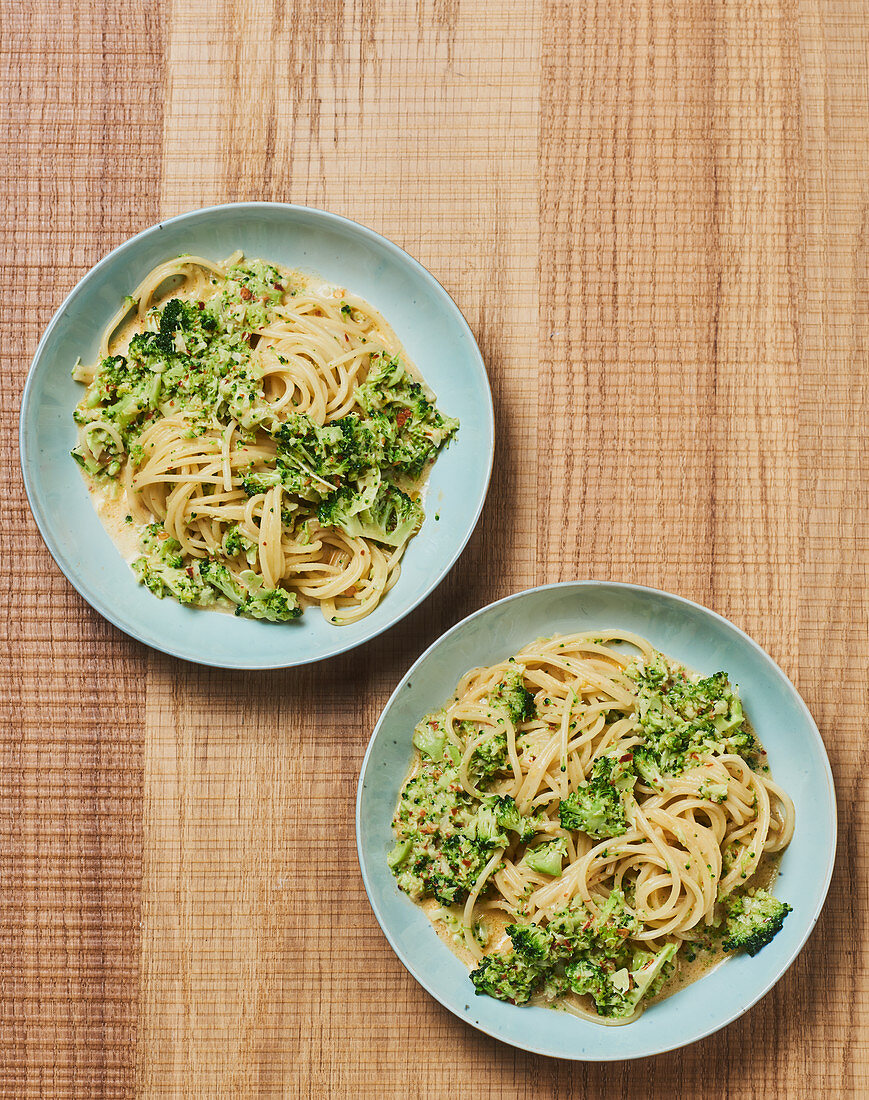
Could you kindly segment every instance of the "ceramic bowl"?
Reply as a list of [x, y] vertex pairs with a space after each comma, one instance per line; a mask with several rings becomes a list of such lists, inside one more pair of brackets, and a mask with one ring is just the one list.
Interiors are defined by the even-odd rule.
[[[412, 666], [394, 692], [376, 726], [363, 762], [357, 797], [357, 842], [362, 875], [374, 913], [398, 958], [423, 987], [453, 1013], [471, 1025], [514, 1046], [541, 1054], [586, 1061], [609, 1061], [651, 1056], [697, 1041], [733, 1021], [769, 991], [796, 958], [818, 918], [830, 882], [836, 845], [835, 797], [830, 767], [816, 726], [799, 694], [773, 660], [742, 631], [715, 613], [685, 599], [656, 590], [627, 584], [588, 581], [552, 585], [521, 592], [477, 611], [443, 635]], [[623, 628], [644, 636], [663, 652], [707, 675], [724, 668], [739, 686], [746, 711], [768, 752], [772, 776], [793, 797], [796, 809], [796, 833], [784, 854], [775, 893], [794, 907], [776, 938], [754, 957], [734, 956], [707, 975], [646, 1011], [634, 1024], [609, 1028], [543, 1007], [516, 1007], [475, 993], [466, 968], [438, 937], [424, 913], [399, 890], [385, 860], [392, 843], [391, 819], [412, 760], [411, 731], [424, 714], [444, 704], [467, 669], [500, 662], [537, 637], [609, 627]]]
[[[20, 425], [21, 464], [31, 509], [51, 554], [73, 585], [93, 607], [123, 631], [157, 649], [191, 661], [219, 667], [257, 669], [293, 666], [331, 657], [366, 642], [398, 622], [436, 588], [461, 553], [479, 518], [491, 474], [494, 432], [492, 402], [485, 368], [471, 331], [455, 303], [434, 277], [404, 251], [373, 231], [337, 215], [305, 207], [271, 203], [241, 203], [205, 209], [175, 217], [142, 232], [105, 257], [77, 285], [55, 315], [38, 346], [23, 395]], [[435, 463], [427, 489], [426, 520], [405, 553], [400, 580], [373, 613], [358, 623], [340, 627], [326, 622], [316, 606], [292, 624], [272, 624], [184, 607], [170, 599], [158, 600], [138, 583], [93, 510], [84, 481], [69, 453], [76, 440], [72, 412], [83, 390], [69, 375], [78, 356], [85, 361], [96, 357], [100, 334], [122, 299], [157, 263], [186, 252], [220, 260], [239, 248], [247, 254], [320, 275], [361, 295], [385, 315], [446, 412], [461, 419], [461, 430]]]

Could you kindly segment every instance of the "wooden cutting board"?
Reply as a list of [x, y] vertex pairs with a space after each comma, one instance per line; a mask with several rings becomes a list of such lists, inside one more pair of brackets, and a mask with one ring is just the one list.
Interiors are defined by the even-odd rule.
[[[0, 1097], [798, 1097], [867, 1095], [867, 635], [867, 210], [869, 10], [861, 0], [485, 0], [321, 0], [151, 4], [5, 0], [2, 11], [3, 177], [2, 501], [3, 625], [8, 645], [0, 754]], [[354, 856], [353, 804], [357, 771], [375, 717], [410, 660], [459, 617], [522, 586], [577, 577], [615, 578], [663, 587], [709, 605], [749, 631], [791, 674], [821, 726], [838, 782], [841, 834], [838, 870], [817, 932], [777, 989], [726, 1031], [672, 1056], [607, 1066], [561, 1063], [517, 1052], [466, 1028], [417, 986], [390, 952], [367, 905]], [[127, 639], [84, 605], [52, 563], [28, 514], [17, 464], [16, 412], [25, 372], [41, 330], [74, 282], [108, 250], [161, 216], [233, 199], [282, 199], [329, 208], [385, 233], [432, 269], [466, 314], [485, 354], [497, 404], [499, 443], [492, 491], [478, 533], [439, 593], [384, 638], [323, 666], [262, 676], [211, 671], [172, 661]]]

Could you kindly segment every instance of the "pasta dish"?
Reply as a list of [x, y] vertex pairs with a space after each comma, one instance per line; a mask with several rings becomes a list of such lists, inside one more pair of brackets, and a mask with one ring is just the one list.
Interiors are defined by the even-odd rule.
[[318, 604], [329, 623], [347, 624], [369, 615], [398, 580], [402, 554], [423, 521], [422, 489], [437, 452], [458, 430], [458, 421], [442, 415], [383, 317], [359, 297], [309, 276], [235, 254], [222, 263], [185, 255], [157, 266], [125, 302], [104, 332], [96, 365], [76, 364], [73, 376], [87, 388], [74, 413], [80, 437], [73, 454], [87, 477], [103, 521], [127, 554], [140, 581], [159, 597], [273, 621], [297, 619], [305, 605]]
[[764, 750], [749, 725], [736, 689], [724, 671], [703, 678], [660, 653], [641, 637], [617, 629], [536, 640], [502, 664], [468, 671], [443, 709], [424, 717], [414, 731], [415, 760], [393, 820], [395, 843], [387, 858], [399, 887], [424, 908], [443, 938], [469, 964], [476, 992], [512, 1002], [555, 1006], [601, 1023], [622, 1025], [635, 1019], [653, 997], [666, 995], [738, 949], [753, 955], [774, 938], [791, 908], [769, 893], [779, 857], [794, 833], [794, 803], [771, 778]]

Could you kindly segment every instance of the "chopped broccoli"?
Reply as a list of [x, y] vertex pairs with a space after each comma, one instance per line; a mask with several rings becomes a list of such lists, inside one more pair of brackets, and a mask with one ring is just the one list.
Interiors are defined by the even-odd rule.
[[496, 814], [492, 808], [484, 805], [460, 828], [461, 834], [469, 839], [482, 842], [492, 847], [501, 847], [507, 845], [508, 839], [501, 827]]
[[281, 472], [277, 469], [273, 470], [251, 472], [244, 477], [242, 484], [244, 490], [248, 497], [265, 493], [276, 486], [282, 484]]
[[422, 507], [403, 492], [387, 482], [381, 482], [373, 498], [348, 486], [343, 486], [330, 495], [320, 506], [319, 519], [324, 526], [331, 525], [338, 526], [352, 537], [366, 537], [393, 546], [400, 546], [414, 534], [421, 524], [424, 517]]
[[623, 794], [636, 781], [627, 761], [622, 761], [612, 756], [605, 755], [594, 761], [588, 782], [583, 783], [559, 803], [559, 816], [562, 827], [569, 830], [581, 830], [594, 837], [604, 838], [622, 835], [627, 831], [628, 824], [626, 816]]
[[491, 705], [505, 711], [514, 725], [535, 718], [536, 712], [533, 694], [525, 687], [524, 680], [525, 669], [521, 665], [505, 673], [503, 677], [491, 692], [489, 701]]
[[424, 755], [418, 773], [405, 784], [393, 822], [396, 841], [409, 841], [411, 846], [405, 857], [393, 867], [400, 888], [416, 900], [434, 895], [444, 906], [463, 901], [496, 848], [506, 846], [507, 839], [494, 810], [467, 795], [459, 783], [457, 766], [448, 753], [435, 762]]
[[484, 783], [500, 772], [508, 770], [509, 766], [507, 754], [507, 745], [506, 734], [496, 732], [479, 743], [470, 760], [470, 769], [478, 778], [478, 782]]
[[569, 963], [565, 969], [565, 976], [573, 992], [592, 996], [599, 1015], [624, 1019], [633, 1015], [644, 996], [653, 994], [659, 988], [658, 979], [666, 978], [666, 970], [678, 950], [678, 944], [670, 943], [654, 955], [646, 952], [639, 953], [632, 968], [623, 966], [615, 970], [605, 965], [604, 961], [584, 956]]
[[525, 959], [538, 960], [548, 959], [552, 944], [552, 937], [547, 928], [535, 923], [531, 923], [523, 925], [510, 924], [506, 930], [511, 939], [513, 950]]
[[256, 543], [243, 534], [238, 524], [233, 524], [227, 528], [223, 539], [222, 548], [225, 555], [230, 558], [243, 556], [249, 565], [253, 565], [257, 557], [258, 548]]
[[405, 838], [396, 841], [387, 857], [387, 862], [389, 866], [393, 871], [405, 861], [412, 851], [412, 842], [410, 838]]
[[485, 956], [470, 977], [478, 991], [500, 999], [524, 1004], [536, 991], [553, 1000], [570, 988], [577, 992], [593, 994], [601, 1015], [631, 1015], [640, 999], [654, 993], [677, 949], [677, 944], [668, 945], [656, 956], [631, 950], [628, 939], [640, 931], [640, 923], [626, 908], [622, 891], [615, 889], [592, 917], [583, 905], [575, 901], [556, 913], [545, 925], [536, 923], [508, 925], [507, 932], [513, 944], [509, 953]]
[[133, 570], [140, 582], [161, 599], [169, 594], [184, 604], [198, 603], [211, 591], [202, 580], [198, 562], [185, 566], [180, 544], [166, 533], [162, 525], [155, 523], [146, 528], [142, 540], [143, 549], [147, 552], [132, 563]]
[[661, 772], [677, 772], [683, 770], [704, 753], [732, 753], [740, 755], [753, 767], [757, 765], [757, 742], [746, 726], [741, 702], [726, 673], [720, 672], [705, 678], [693, 678], [680, 666], [670, 663], [659, 653], [654, 661], [635, 662], [625, 671], [636, 682], [639, 701], [637, 719], [645, 741], [645, 767], [654, 757]]
[[[442, 904], [447, 905], [464, 900], [476, 882], [491, 854], [490, 846], [486, 841], [471, 840], [457, 832], [444, 838], [431, 855], [418, 858], [413, 865], [413, 871], [423, 885], [423, 894], [430, 893]], [[399, 885], [404, 888], [403, 882], [399, 878]]]
[[419, 722], [415, 728], [412, 741], [414, 746], [425, 756], [434, 762], [443, 759], [446, 743], [446, 731], [444, 723], [445, 712], [442, 710], [428, 715]]
[[495, 796], [492, 805], [501, 827], [517, 833], [520, 841], [527, 841], [534, 836], [540, 824], [539, 818], [522, 816], [519, 812], [515, 800], [512, 796]]
[[247, 594], [244, 589], [233, 577], [226, 566], [214, 560], [208, 560], [200, 564], [200, 573], [204, 581], [211, 585], [216, 592], [224, 596], [236, 605], [243, 605]]
[[236, 609], [236, 614], [274, 622], [286, 622], [297, 618], [302, 614], [296, 594], [281, 588], [270, 589], [262, 587], [255, 591], [249, 590], [244, 600]]
[[218, 303], [218, 308], [226, 322], [233, 326], [254, 330], [267, 326], [270, 317], [269, 308], [282, 301], [284, 293], [288, 290], [286, 277], [272, 265], [260, 260], [246, 260], [229, 268], [226, 274], [226, 281]]
[[727, 912], [726, 935], [722, 942], [723, 949], [729, 952], [744, 949], [752, 957], [771, 941], [780, 930], [787, 915], [793, 909], [790, 905], [780, 902], [766, 890], [758, 888], [746, 894], [728, 897], [724, 903]]
[[567, 854], [566, 840], [562, 837], [558, 837], [526, 851], [523, 862], [534, 871], [557, 877], [561, 875], [563, 861]]
[[385, 441], [384, 462], [405, 476], [418, 477], [428, 462], [434, 459], [439, 448], [458, 430], [459, 421], [442, 415], [425, 393], [423, 388], [405, 369], [398, 358], [378, 354], [372, 356], [369, 372], [365, 382], [356, 390], [356, 400], [370, 417], [385, 420], [389, 427], [382, 435]]
[[609, 958], [618, 957], [630, 937], [640, 932], [641, 924], [634, 914], [627, 909], [624, 894], [620, 889], [614, 888], [598, 909], [593, 919], [589, 920], [587, 912], [582, 908], [568, 907], [553, 916], [548, 926], [556, 941], [564, 941], [575, 944], [575, 949], [592, 950]]
[[539, 986], [545, 970], [526, 957], [514, 951], [504, 954], [484, 955], [477, 968], [471, 972], [470, 978], [478, 995], [484, 994], [514, 1004], [525, 1004]]

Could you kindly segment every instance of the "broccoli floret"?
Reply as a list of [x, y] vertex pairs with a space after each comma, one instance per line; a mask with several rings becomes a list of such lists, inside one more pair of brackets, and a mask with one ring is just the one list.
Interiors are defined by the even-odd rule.
[[[591, 957], [581, 956], [568, 964], [565, 969], [565, 976], [571, 990], [577, 994], [591, 996], [600, 1015], [616, 1015], [623, 998], [623, 987], [627, 989], [628, 983], [624, 969], [617, 972], [607, 968], [599, 961]], [[620, 977], [613, 985], [617, 973]], [[619, 979], [623, 974], [625, 978], [624, 982]]]
[[211, 589], [202, 579], [199, 562], [193, 561], [186, 563], [179, 542], [167, 534], [162, 524], [153, 522], [142, 531], [141, 544], [145, 554], [132, 562], [132, 568], [140, 582], [159, 598], [172, 596], [184, 604], [199, 603], [211, 597]]
[[562, 827], [571, 830], [579, 829], [594, 837], [605, 838], [623, 835], [628, 827], [623, 798], [623, 792], [636, 781], [627, 763], [610, 756], [602, 756], [594, 762], [588, 782], [583, 783], [559, 803], [559, 816]]
[[402, 861], [393, 868], [400, 888], [415, 900], [433, 895], [445, 906], [464, 900], [496, 847], [506, 846], [507, 837], [501, 830], [494, 811], [467, 795], [459, 783], [457, 764], [451, 760], [448, 745], [445, 757], [434, 762], [423, 756], [418, 773], [405, 784], [393, 823], [397, 841], [410, 841], [411, 848]]
[[496, 796], [493, 801], [492, 806], [502, 828], [516, 832], [521, 841], [526, 841], [534, 837], [541, 820], [537, 817], [526, 817], [520, 814], [513, 796]]
[[775, 937], [780, 930], [787, 915], [793, 909], [790, 905], [781, 902], [765, 890], [759, 888], [740, 896], [732, 896], [726, 899], [724, 904], [728, 914], [722, 947], [727, 952], [745, 949], [750, 956], [754, 956]]
[[249, 591], [241, 604], [236, 607], [236, 614], [274, 622], [286, 622], [297, 618], [302, 614], [296, 594], [280, 588], [260, 588], [255, 591]]
[[[128, 366], [126, 357], [122, 355], [114, 355], [103, 358], [95, 375], [94, 383], [100, 385], [103, 389], [115, 388], [121, 385], [128, 378]], [[90, 397], [87, 404], [91, 407], [98, 402], [91, 402]]]
[[480, 782], [488, 781], [492, 776], [509, 768], [507, 753], [507, 745], [506, 734], [496, 732], [478, 745], [473, 754], [470, 761], [470, 768]]
[[514, 725], [533, 719], [536, 715], [536, 711], [533, 694], [524, 686], [524, 667], [518, 666], [506, 673], [490, 694], [490, 705], [506, 711]]
[[460, 827], [460, 833], [469, 839], [482, 842], [493, 848], [507, 846], [508, 838], [501, 828], [494, 810], [484, 805], [465, 824]]
[[201, 342], [203, 346], [215, 327], [214, 318], [191, 304], [178, 298], [174, 298], [166, 302], [159, 314], [159, 331], [148, 331], [135, 335], [129, 343], [129, 357], [138, 362], [152, 367], [157, 364], [164, 364], [181, 354], [188, 354]]
[[231, 558], [243, 556], [249, 565], [253, 565], [256, 561], [258, 548], [256, 543], [245, 536], [237, 523], [227, 529], [223, 539], [222, 548], [225, 555]]
[[372, 498], [364, 490], [360, 492], [348, 486], [343, 486], [330, 495], [320, 506], [319, 519], [324, 526], [331, 525], [338, 526], [352, 537], [365, 537], [393, 546], [400, 546], [410, 538], [421, 525], [424, 515], [422, 507], [403, 492], [387, 482], [381, 482]]
[[563, 837], [559, 837], [526, 851], [523, 862], [534, 871], [556, 877], [561, 875], [563, 861], [567, 854], [566, 842]]
[[282, 483], [281, 471], [277, 470], [260, 471], [249, 473], [242, 481], [243, 488], [248, 497], [268, 492], [272, 488]]
[[552, 937], [548, 929], [535, 923], [530, 923], [523, 925], [510, 924], [506, 930], [511, 939], [513, 950], [527, 960], [547, 960], [550, 953]]
[[146, 375], [117, 401], [104, 409], [104, 416], [112, 421], [121, 432], [132, 424], [143, 413], [157, 408], [157, 403], [162, 384], [162, 376], [158, 373]]
[[427, 396], [421, 384], [413, 379], [397, 358], [378, 354], [373, 356], [366, 382], [357, 388], [355, 395], [357, 402], [372, 419], [379, 417], [386, 420], [390, 427], [380, 435], [384, 442], [384, 462], [406, 476], [417, 478], [427, 463], [433, 460], [438, 450], [459, 428], [458, 420], [443, 416]]
[[[654, 968], [648, 960], [655, 958], [647, 953], [637, 954], [633, 963], [626, 939], [640, 930], [639, 921], [625, 909], [624, 897], [620, 890], [614, 890], [593, 919], [583, 905], [574, 903], [557, 912], [547, 924], [510, 925], [506, 930], [512, 941], [512, 950], [506, 954], [484, 956], [478, 968], [471, 976], [477, 991], [502, 999], [524, 1004], [534, 992], [543, 991], [550, 1000], [556, 998], [570, 986], [578, 992], [595, 992], [604, 1008], [618, 1009], [637, 990], [633, 1006], [624, 1012], [630, 1015], [638, 1000], [650, 990], [654, 981], [675, 953], [676, 946], [666, 948]], [[624, 990], [613, 989], [611, 977], [624, 968]], [[616, 986], [622, 984], [622, 978], [616, 978]]]
[[143, 556], [132, 562], [132, 568], [138, 579], [155, 595], [162, 599], [168, 594], [183, 604], [193, 604], [201, 602], [206, 591], [199, 575], [198, 567], [194, 565], [184, 568], [176, 568], [158, 559]]
[[671, 962], [678, 949], [678, 945], [674, 943], [667, 945], [654, 955], [646, 952], [640, 953], [632, 968], [624, 967], [614, 970], [601, 961], [585, 955], [569, 963], [565, 969], [565, 976], [573, 992], [592, 996], [599, 1015], [623, 1019], [633, 1015], [643, 997], [653, 992], [652, 988]]
[[540, 984], [545, 970], [532, 961], [514, 951], [501, 955], [484, 955], [477, 968], [471, 972], [470, 977], [477, 994], [485, 994], [495, 998], [515, 1004], [523, 1004], [527, 1002]]
[[103, 469], [99, 462], [90, 455], [86, 455], [81, 448], [77, 446], [70, 453], [73, 458], [89, 475], [94, 476], [101, 473]]
[[638, 777], [654, 788], [659, 788], [663, 781], [659, 760], [653, 750], [646, 745], [637, 746], [632, 750], [633, 756], [633, 764]]
[[352, 413], [328, 425], [334, 435], [331, 441], [330, 463], [327, 468], [331, 474], [353, 478], [361, 476], [368, 470], [380, 467], [384, 462], [384, 441], [387, 436], [380, 418], [373, 418], [368, 422], [362, 421], [357, 414]]
[[313, 422], [306, 414], [290, 413], [274, 435], [280, 454], [284, 461], [290, 465], [301, 465], [319, 473], [330, 452], [342, 436], [341, 430], [332, 426], [321, 427]]
[[623, 892], [615, 887], [592, 918], [584, 907], [569, 906], [553, 915], [547, 927], [553, 936], [553, 943], [563, 952], [592, 951], [596, 955], [611, 959], [619, 957], [628, 939], [641, 931], [641, 924], [634, 914], [627, 909]]
[[660, 771], [675, 772], [683, 770], [704, 753], [734, 753], [740, 755], [753, 767], [757, 765], [757, 742], [745, 726], [742, 704], [726, 673], [722, 671], [705, 678], [694, 679], [680, 666], [670, 663], [659, 653], [653, 661], [636, 662], [627, 668], [627, 674], [637, 683], [639, 727], [645, 737], [646, 765], [654, 758]]
[[295, 491], [308, 487], [322, 497], [334, 491], [340, 479], [358, 480], [378, 469], [384, 462], [383, 436], [379, 424], [365, 422], [355, 412], [324, 426], [317, 425], [305, 414], [291, 413], [274, 435], [278, 450], [278, 467], [283, 477], [283, 483]]
[[101, 405], [108, 405], [114, 401], [120, 387], [138, 378], [139, 368], [130, 366], [125, 355], [112, 355], [101, 360], [87, 389], [85, 397], [81, 403], [85, 410], [92, 410]]
[[443, 759], [446, 743], [446, 731], [444, 723], [444, 710], [428, 715], [419, 722], [415, 728], [412, 741], [414, 746], [425, 756], [434, 762]]
[[246, 593], [244, 588], [235, 580], [227, 567], [213, 559], [200, 563], [200, 573], [204, 581], [211, 585], [217, 592], [223, 595], [236, 605], [242, 605], [245, 601]]

